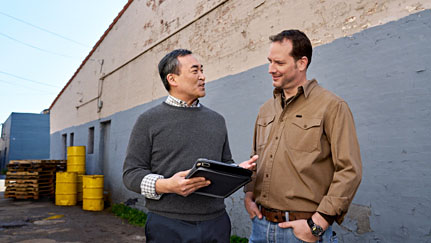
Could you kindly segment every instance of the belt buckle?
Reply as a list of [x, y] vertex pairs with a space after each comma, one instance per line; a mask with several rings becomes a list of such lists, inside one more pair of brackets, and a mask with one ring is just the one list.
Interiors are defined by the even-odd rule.
[[[271, 212], [276, 213], [277, 211], [281, 211], [279, 210], [275, 210], [270, 208], [266, 208], [259, 204], [258, 203], [258, 207], [261, 212], [264, 211], [268, 212], [269, 213]], [[289, 211], [284, 211], [285, 221], [283, 222], [287, 222], [290, 221], [289, 218]], [[274, 221], [269, 220], [272, 222]]]

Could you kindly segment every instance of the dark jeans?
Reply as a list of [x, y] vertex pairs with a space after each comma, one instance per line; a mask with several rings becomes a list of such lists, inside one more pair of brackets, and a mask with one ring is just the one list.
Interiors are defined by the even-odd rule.
[[231, 223], [229, 217], [226, 212], [222, 215], [214, 219], [203, 221], [187, 221], [169, 218], [154, 213], [148, 212], [147, 221], [145, 227], [146, 242], [151, 243], [153, 242], [158, 243], [162, 243], [179, 242], [183, 243], [187, 242], [194, 243], [205, 243], [209, 242], [220, 243], [230, 243]]

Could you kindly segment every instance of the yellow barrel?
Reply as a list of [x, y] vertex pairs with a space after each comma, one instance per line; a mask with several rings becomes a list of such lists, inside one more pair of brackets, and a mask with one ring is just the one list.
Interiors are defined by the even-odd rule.
[[93, 211], [102, 211], [104, 208], [103, 192], [104, 184], [104, 176], [102, 175], [83, 175], [83, 208], [84, 210]]
[[69, 146], [67, 149], [67, 171], [70, 172], [75, 172], [79, 174], [85, 174], [85, 146]]
[[77, 175], [77, 201], [79, 202], [83, 201], [83, 175]]
[[71, 206], [76, 205], [77, 201], [77, 188], [76, 184], [77, 180], [77, 174], [74, 172], [57, 172], [56, 174], [56, 178], [55, 201], [55, 205], [64, 206]]

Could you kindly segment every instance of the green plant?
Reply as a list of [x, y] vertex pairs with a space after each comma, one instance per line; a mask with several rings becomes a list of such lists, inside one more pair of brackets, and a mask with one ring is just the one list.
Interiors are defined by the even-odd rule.
[[7, 171], [8, 171], [7, 168], [3, 168], [5, 169], [2, 169], [0, 174], [2, 175], [6, 175]]
[[248, 239], [247, 238], [243, 238], [235, 235], [232, 235], [230, 238], [230, 243], [248, 243]]
[[147, 216], [145, 213], [137, 209], [132, 208], [123, 204], [114, 204], [112, 207], [111, 211], [117, 216], [128, 221], [128, 223], [134, 225], [144, 227], [146, 222]]

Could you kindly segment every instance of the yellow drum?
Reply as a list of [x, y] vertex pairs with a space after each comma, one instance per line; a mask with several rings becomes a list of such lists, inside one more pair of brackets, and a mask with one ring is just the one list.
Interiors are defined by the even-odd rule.
[[83, 175], [77, 175], [77, 200], [78, 202], [82, 202], [83, 200]]
[[55, 201], [55, 205], [64, 206], [71, 206], [76, 205], [77, 201], [77, 174], [74, 172], [57, 172], [56, 174], [56, 178]]
[[102, 175], [83, 175], [83, 208], [84, 210], [93, 211], [102, 211], [104, 208], [103, 192], [104, 188], [104, 176]]
[[75, 172], [79, 174], [85, 174], [85, 146], [69, 146], [67, 149], [67, 171], [70, 172]]

